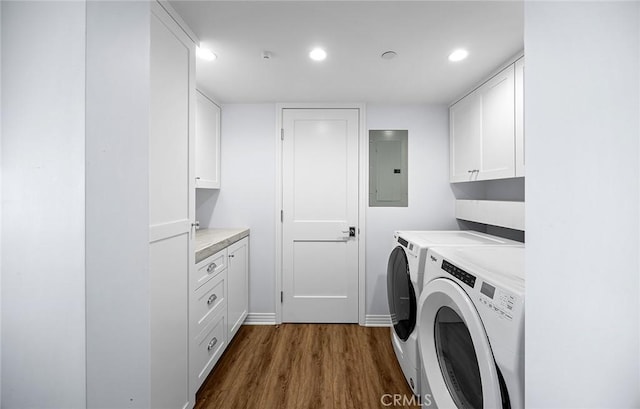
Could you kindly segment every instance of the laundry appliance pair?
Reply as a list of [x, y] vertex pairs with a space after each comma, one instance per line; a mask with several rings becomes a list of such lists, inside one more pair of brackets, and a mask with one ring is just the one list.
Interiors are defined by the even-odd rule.
[[[397, 231], [388, 264], [388, 300], [393, 325], [391, 335], [393, 347], [407, 382], [414, 393], [419, 396], [424, 406], [434, 408], [440, 407], [481, 408], [518, 407], [523, 405], [522, 389], [514, 386], [523, 384], [522, 351], [515, 349], [508, 360], [513, 364], [506, 371], [497, 367], [487, 373], [487, 362], [496, 362], [493, 357], [488, 361], [492, 344], [501, 345], [505, 342], [495, 340], [488, 344], [492, 338], [513, 338], [516, 345], [523, 345], [523, 290], [524, 286], [523, 267], [524, 247], [521, 243], [473, 231]], [[507, 372], [512, 386], [508, 401], [495, 406], [491, 404], [490, 388], [502, 388], [500, 397], [508, 393], [503, 372]], [[502, 325], [493, 325], [485, 313], [498, 308], [502, 313], [496, 312]], [[490, 323], [486, 331], [484, 321], [485, 317]], [[504, 299], [508, 307], [497, 302]], [[469, 311], [475, 311], [479, 317], [473, 316]], [[501, 329], [494, 335], [494, 327]]]

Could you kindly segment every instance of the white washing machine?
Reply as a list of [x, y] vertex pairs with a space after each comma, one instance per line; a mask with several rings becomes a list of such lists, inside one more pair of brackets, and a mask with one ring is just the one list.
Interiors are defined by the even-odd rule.
[[423, 284], [423, 277], [425, 269], [425, 262], [428, 249], [435, 246], [521, 246], [521, 243], [473, 231], [395, 231], [392, 250], [388, 261], [387, 278], [387, 285], [389, 308], [393, 325], [391, 333], [393, 347], [408, 384], [417, 396], [420, 392], [420, 363], [418, 352], [416, 325], [417, 315], [417, 304]]
[[418, 302], [418, 342], [422, 373], [420, 394], [423, 398], [423, 406], [431, 408], [524, 408], [524, 294], [525, 288], [524, 265], [524, 246], [489, 246], [456, 248], [435, 247], [428, 250], [423, 290]]

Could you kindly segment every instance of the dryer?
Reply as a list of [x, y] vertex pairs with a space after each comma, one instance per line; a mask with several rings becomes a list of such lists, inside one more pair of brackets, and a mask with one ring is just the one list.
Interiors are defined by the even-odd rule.
[[521, 246], [521, 243], [474, 231], [395, 231], [393, 238], [393, 244], [387, 267], [387, 294], [392, 323], [391, 333], [392, 343], [394, 350], [408, 384], [416, 395], [420, 393], [420, 363], [418, 355], [418, 350], [416, 326], [417, 320], [417, 306], [423, 284], [426, 257], [428, 249], [435, 246]]
[[436, 247], [428, 250], [423, 290], [418, 303], [418, 345], [423, 377], [421, 381], [421, 395], [428, 400], [431, 408], [524, 408], [524, 308], [525, 302], [524, 245], [511, 247], [498, 246], [454, 248]]

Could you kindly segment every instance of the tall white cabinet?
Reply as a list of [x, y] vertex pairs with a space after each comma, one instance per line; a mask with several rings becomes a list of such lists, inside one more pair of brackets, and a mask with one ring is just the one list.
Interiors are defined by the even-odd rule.
[[[8, 262], [19, 261], [14, 276], [2, 274], [3, 284], [12, 284], [12, 299], [3, 300], [3, 322], [14, 322], [3, 335], [3, 388], [0, 406], [26, 408], [189, 408], [195, 403], [188, 390], [188, 326], [187, 281], [193, 258], [191, 225], [193, 218], [192, 130], [195, 94], [194, 73], [195, 36], [172, 15], [168, 2], [89, 1], [79, 2], [2, 2], [2, 32], [13, 40], [3, 44], [3, 77], [14, 87], [2, 90], [2, 98], [12, 109], [11, 133], [3, 133], [3, 142], [13, 141], [3, 157], [12, 172], [3, 173], [3, 187], [10, 181], [14, 198], [29, 197], [2, 208], [3, 220], [14, 220], [2, 254], [14, 256]], [[40, 221], [28, 232], [19, 223], [28, 212]], [[41, 182], [27, 185], [22, 183], [25, 175]], [[35, 49], [37, 53], [24, 52], [37, 37]], [[34, 157], [25, 165], [26, 151]], [[51, 64], [43, 69], [42, 58]], [[45, 269], [39, 260], [48, 260]]]
[[194, 262], [192, 231], [195, 218], [195, 190], [193, 173], [194, 139], [195, 63], [195, 43], [159, 4], [153, 2], [151, 17], [149, 174], [149, 259], [150, 295], [150, 355], [151, 408], [184, 408], [194, 404], [189, 385], [188, 277]]

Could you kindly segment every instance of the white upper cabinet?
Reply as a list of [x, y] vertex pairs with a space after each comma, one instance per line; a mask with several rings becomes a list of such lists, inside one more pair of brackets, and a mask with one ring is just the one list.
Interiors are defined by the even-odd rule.
[[525, 152], [524, 121], [524, 58], [521, 58], [515, 62], [515, 165], [516, 177], [523, 177], [525, 174]]
[[196, 124], [196, 161], [195, 165], [196, 179], [196, 188], [220, 189], [220, 107], [198, 90], [197, 95]]
[[516, 91], [516, 79], [514, 63], [494, 76], [471, 93], [450, 107], [450, 182], [457, 182], [508, 178], [516, 176], [516, 137], [518, 133], [516, 129], [516, 95], [521, 95], [522, 91]]
[[476, 180], [496, 179], [515, 176], [515, 159], [514, 155], [515, 145], [515, 128], [514, 67], [510, 66], [494, 77], [481, 87], [480, 96], [482, 117], [481, 130], [481, 161], [479, 170], [476, 174]]
[[479, 96], [473, 94], [461, 100], [450, 108], [450, 174], [451, 182], [474, 180], [476, 175], [475, 170], [480, 168], [480, 162], [481, 142], [482, 138], [481, 131], [482, 111]]

